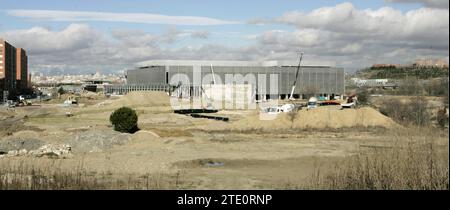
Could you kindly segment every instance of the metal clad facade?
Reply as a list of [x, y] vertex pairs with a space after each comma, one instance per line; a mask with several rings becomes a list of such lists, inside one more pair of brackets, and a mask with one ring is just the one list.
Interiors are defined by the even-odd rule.
[[[230, 73], [231, 76], [240, 75], [244, 77], [248, 75], [253, 75], [257, 84], [251, 84], [257, 89], [257, 94], [270, 94], [270, 80], [271, 74], [276, 74], [278, 83], [278, 94], [283, 95], [290, 94], [291, 88], [295, 80], [296, 66], [213, 66], [214, 76], [218, 84], [226, 84], [226, 75]], [[326, 67], [302, 66], [299, 76], [294, 94], [301, 95], [313, 91], [317, 94], [336, 94], [340, 95], [344, 93], [344, 68]], [[166, 84], [172, 80], [175, 75], [186, 75], [190, 83], [185, 85], [200, 85], [194, 84], [193, 70], [201, 71], [201, 75], [200, 80], [204, 78], [208, 75], [206, 84], [212, 83], [212, 75], [211, 66], [204, 65], [198, 66], [185, 66], [169, 65], [167, 66], [157, 66], [145, 67], [134, 70], [127, 70], [127, 84]], [[265, 83], [266, 90], [261, 90]], [[173, 86], [178, 84], [169, 84]]]
[[165, 82], [165, 67], [147, 67], [149, 68], [135, 69], [137, 70], [127, 71], [127, 83], [130, 84], [164, 84]]

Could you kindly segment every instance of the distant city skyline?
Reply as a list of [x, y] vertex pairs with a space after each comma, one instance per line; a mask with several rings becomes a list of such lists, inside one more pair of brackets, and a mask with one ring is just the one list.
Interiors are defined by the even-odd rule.
[[413, 62], [419, 58], [440, 58], [449, 59], [449, 0], [389, 0], [353, 1], [326, 0], [308, 1], [296, 0], [274, 1], [265, 0], [231, 1], [170, 0], [166, 1], [120, 1], [82, 0], [54, 1], [48, 0], [40, 1], [22, 0], [12, 1], [0, 0], [2, 7], [0, 11], [0, 37], [18, 47], [25, 49], [28, 53], [30, 72], [43, 72], [47, 75], [64, 74], [89, 74], [98, 71], [107, 74], [132, 68], [139, 62], [156, 59], [237, 60], [297, 60], [297, 50], [302, 49], [305, 53], [304, 60], [314, 64], [331, 63], [350, 71], [380, 63], [404, 64]]

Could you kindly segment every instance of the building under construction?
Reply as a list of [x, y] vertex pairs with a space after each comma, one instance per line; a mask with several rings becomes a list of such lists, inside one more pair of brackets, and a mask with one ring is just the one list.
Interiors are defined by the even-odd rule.
[[[141, 63], [141, 67], [127, 71], [127, 84], [123, 86], [113, 86], [105, 87], [106, 92], [112, 93], [114, 92], [125, 93], [129, 91], [142, 90], [163, 90], [176, 89], [185, 96], [194, 97], [202, 95], [202, 87], [214, 85], [231, 85], [244, 84], [250, 86], [254, 100], [277, 99], [285, 99], [289, 97], [295, 79], [298, 66], [298, 62], [291, 62], [269, 61], [262, 62], [242, 61], [196, 61], [174, 60], [155, 60]], [[298, 72], [298, 77], [293, 97], [297, 99], [303, 99], [312, 95], [330, 98], [343, 95], [345, 90], [344, 73], [344, 69], [327, 66], [304, 66], [302, 65]]]

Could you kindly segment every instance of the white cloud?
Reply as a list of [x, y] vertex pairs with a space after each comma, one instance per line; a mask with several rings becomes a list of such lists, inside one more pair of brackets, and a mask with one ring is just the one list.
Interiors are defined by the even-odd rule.
[[206, 17], [192, 16], [172, 16], [156, 14], [142, 13], [121, 13], [99, 12], [72, 11], [50, 10], [6, 10], [7, 14], [12, 16], [51, 21], [97, 21], [120, 22], [155, 24], [182, 25], [213, 25], [236, 24], [241, 24], [237, 21], [229, 21]]
[[[46, 70], [55, 67], [57, 72], [61, 68], [73, 70], [78, 69], [87, 70], [97, 69], [114, 71], [133, 67], [135, 63], [152, 59], [202, 59], [225, 60], [297, 60], [299, 47], [305, 52], [304, 61], [310, 64], [327, 64], [332, 63], [349, 68], [365, 67], [377, 63], [409, 63], [420, 57], [448, 57], [449, 41], [449, 15], [448, 10], [428, 8], [422, 8], [404, 12], [392, 8], [386, 7], [375, 10], [370, 9], [362, 10], [355, 8], [350, 2], [330, 7], [324, 7], [307, 13], [296, 11], [288, 12], [270, 22], [294, 26], [294, 30], [271, 30], [257, 34], [243, 34], [236, 32], [212, 32], [201, 30], [181, 30], [175, 27], [168, 27], [163, 33], [157, 34], [136, 30], [115, 29], [109, 32], [100, 32], [85, 24], [72, 24], [61, 30], [53, 30], [41, 27], [34, 27], [29, 29], [0, 32], [0, 37], [4, 37], [18, 47], [24, 47], [30, 53], [30, 69]], [[219, 34], [254, 42], [246, 46], [221, 45], [208, 39], [211, 33], [214, 37]], [[188, 42], [194, 39], [205, 39], [196, 41], [195, 46]]]
[[448, 10], [425, 8], [410, 11], [406, 13], [387, 7], [381, 8], [377, 10], [358, 10], [350, 3], [339, 4], [334, 7], [326, 7], [317, 9], [309, 13], [305, 13], [297, 11], [289, 12], [285, 14], [276, 20], [278, 22], [293, 25], [299, 28], [310, 28], [339, 33], [344, 33], [353, 36], [357, 36], [365, 38], [390, 39], [428, 39], [425, 41], [432, 41], [437, 39], [440, 41], [447, 39], [447, 46], [448, 44], [449, 14]]
[[435, 8], [444, 8], [448, 9], [449, 7], [449, 1], [447, 0], [385, 0], [386, 2], [395, 3], [419, 3], [424, 5], [428, 7]]
[[143, 31], [137, 30], [113, 30], [111, 33], [113, 37], [114, 38], [127, 45], [133, 47], [152, 44], [156, 43], [160, 38], [159, 36], [144, 33]]
[[30, 50], [30, 53], [34, 53], [38, 54], [51, 52], [68, 51], [77, 50], [90, 47], [93, 43], [100, 35], [100, 34], [88, 26], [81, 24], [72, 24], [63, 30], [55, 32], [43, 27], [36, 27], [26, 30], [17, 30], [0, 33], [1, 36], [12, 42], [16, 45]]
[[[292, 11], [272, 20], [266, 20], [266, 22], [286, 24], [294, 26], [296, 30], [288, 32], [276, 33], [270, 31], [261, 35], [260, 45], [274, 48], [276, 52], [285, 52], [295, 48], [302, 48], [306, 52], [322, 58], [335, 60], [338, 64], [367, 65], [386, 62], [399, 63], [412, 62], [415, 58], [423, 56], [448, 57], [449, 44], [449, 10], [430, 8], [422, 8], [405, 12], [388, 7], [384, 7], [376, 10], [369, 9], [361, 10], [356, 8], [350, 3], [344, 3], [331, 7], [319, 8], [308, 13], [297, 11]], [[387, 56], [387, 53], [397, 51], [396, 56]], [[295, 56], [291, 53], [291, 57]]]
[[209, 31], [205, 30], [199, 30], [191, 32], [191, 34], [190, 34], [192, 38], [201, 39], [207, 39], [210, 35]]

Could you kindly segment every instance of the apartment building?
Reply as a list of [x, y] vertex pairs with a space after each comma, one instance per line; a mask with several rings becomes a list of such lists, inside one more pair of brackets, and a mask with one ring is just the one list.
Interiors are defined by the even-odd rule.
[[21, 93], [29, 87], [28, 64], [28, 58], [24, 49], [15, 47], [6, 41], [0, 38], [0, 100], [10, 99], [14, 99], [16, 95]]

